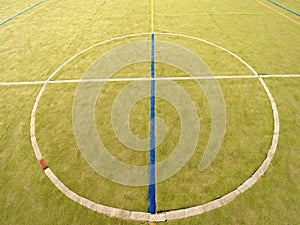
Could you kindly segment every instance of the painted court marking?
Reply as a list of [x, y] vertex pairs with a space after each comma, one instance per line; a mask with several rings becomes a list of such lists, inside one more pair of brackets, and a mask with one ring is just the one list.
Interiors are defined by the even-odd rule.
[[276, 6], [284, 10], [297, 16], [300, 17], [300, 14], [297, 13], [279, 4], [270, 0], [267, 0], [267, 1]]
[[30, 132], [32, 145], [36, 158], [44, 170], [46, 175], [59, 190], [67, 196], [67, 197], [81, 205], [94, 211], [108, 216], [126, 220], [130, 220], [146, 222], [159, 222], [177, 220], [195, 216], [205, 213], [228, 204], [254, 185], [258, 180], [267, 170], [276, 151], [278, 143], [280, 126], [279, 115], [275, 101], [271, 93], [263, 79], [248, 63], [232, 52], [224, 48], [206, 40], [186, 35], [167, 33], [156, 33], [157, 35], [161, 35], [183, 37], [200, 41], [216, 47], [224, 51], [233, 56], [253, 72], [255, 78], [259, 80], [265, 90], [270, 101], [273, 113], [274, 129], [271, 146], [268, 152], [267, 157], [254, 174], [241, 185], [233, 191], [217, 199], [202, 205], [179, 210], [177, 210], [155, 214], [125, 210], [118, 208], [114, 208], [102, 205], [91, 201], [75, 193], [62, 183], [51, 170], [43, 159], [36, 137], [35, 120], [39, 102], [47, 86], [58, 72], [65, 66], [75, 58], [97, 46], [110, 42], [114, 40], [123, 39], [129, 37], [134, 37], [144, 35], [150, 35], [153, 33], [143, 33], [141, 34], [133, 34], [115, 38], [100, 42], [90, 47], [85, 49], [73, 56], [64, 63], [48, 77], [48, 79], [42, 83], [43, 85], [37, 97], [32, 110], [30, 128]]
[[151, 0], [151, 33], [154, 33], [154, 0]]
[[[238, 56], [226, 49], [205, 40], [185, 35], [175, 34], [163, 34], [165, 35], [178, 36], [199, 40], [223, 50], [232, 55], [239, 60], [251, 70], [255, 75], [248, 75], [205, 77], [173, 77], [159, 78], [155, 77], [147, 78], [123, 78], [105, 79], [83, 80], [51, 80], [61, 68], [83, 53], [95, 47], [111, 41], [132, 36], [138, 36], [142, 34], [127, 35], [122, 37], [115, 38], [99, 43], [84, 50], [75, 55], [68, 60], [61, 66], [45, 81], [11, 82], [0, 82], [0, 86], [38, 85], [43, 85], [37, 97], [32, 111], [30, 128], [32, 145], [36, 156], [40, 164], [46, 175], [59, 190], [69, 198], [83, 206], [99, 213], [109, 216], [127, 220], [131, 220], [147, 222], [158, 222], [176, 220], [198, 215], [226, 205], [248, 189], [265, 173], [275, 153], [278, 142], [279, 132], [279, 117], [276, 105], [271, 93], [263, 79], [268, 78], [299, 78], [300, 74], [272, 75], [258, 75], [254, 69]], [[101, 205], [93, 202], [76, 194], [62, 183], [51, 170], [46, 163], [43, 158], [39, 148], [35, 134], [35, 117], [39, 102], [48, 84], [62, 84], [88, 82], [107, 82], [142, 81], [150, 81], [153, 83], [160, 80], [203, 80], [206, 79], [259, 79], [267, 94], [271, 103], [274, 119], [274, 133], [271, 147], [269, 151], [266, 159], [254, 175], [243, 183], [240, 187], [219, 199], [213, 201], [206, 204], [190, 208], [152, 215], [148, 213], [129, 211]], [[47, 0], [44, 0], [29, 8], [1, 23], [0, 26], [5, 24], [38, 6]], [[154, 32], [153, 11], [153, 0], [151, 0], [151, 6], [152, 10], [151, 15], [151, 31]], [[162, 32], [157, 34], [163, 35]]]
[[300, 25], [300, 22], [299, 22], [284, 14], [278, 11], [266, 4], [259, 0], [256, 0], [258, 3], [271, 10], [277, 14], [278, 14], [295, 23], [299, 25]]
[[84, 83], [95, 83], [99, 82], [103, 83], [110, 82], [119, 82], [142, 81], [177, 81], [200, 80], [210, 80], [214, 79], [218, 80], [235, 79], [255, 79], [260, 78], [264, 79], [277, 78], [300, 78], [300, 74], [275, 74], [271, 75], [241, 75], [219, 76], [210, 76], [188, 77], [160, 77], [150, 78], [146, 77], [138, 78], [140, 77], [132, 78], [121, 78], [99, 79], [89, 79], [81, 80], [83, 79], [73, 80], [62, 80], [40, 81], [36, 81], [14, 82], [0, 82], [0, 86], [16, 86], [37, 85], [43, 85], [47, 82], [49, 84], [61, 84]]
[[4, 21], [0, 23], [0, 27], [15, 19], [20, 16], [34, 9], [35, 8], [36, 8], [47, 1], [48, 0], [45, 0], [41, 1], [30, 7], [11, 17]]
[[155, 78], [155, 36], [153, 32], [151, 35], [151, 79], [152, 77], [151, 83], [151, 87], [150, 108], [150, 155], [149, 176], [148, 197], [149, 205], [148, 212], [152, 214], [156, 214], [156, 178], [155, 180], [156, 174], [155, 170], [156, 164], [155, 166], [156, 158], [156, 152], [155, 145], [156, 147], [155, 132], [155, 94], [156, 96], [155, 89], [156, 89], [155, 84], [155, 80], [152, 78]]

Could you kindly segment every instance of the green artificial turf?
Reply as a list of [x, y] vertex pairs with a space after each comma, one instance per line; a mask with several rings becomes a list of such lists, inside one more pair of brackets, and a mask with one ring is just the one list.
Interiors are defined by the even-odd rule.
[[[32, 107], [42, 85], [2, 86], [1, 82], [44, 81], [60, 66], [75, 54], [96, 44], [117, 37], [151, 31], [151, 1], [120, 0], [106, 1], [65, 1], [49, 0], [40, 6], [0, 27], [0, 222], [4, 224], [142, 224], [107, 217], [88, 210], [64, 196], [46, 177], [35, 158], [30, 139], [30, 123]], [[157, 211], [162, 212], [196, 206], [218, 198], [234, 190], [252, 175], [264, 160], [271, 144], [273, 132], [273, 117], [270, 103], [259, 81], [255, 79], [230, 79], [218, 81], [225, 100], [227, 125], [225, 137], [219, 153], [209, 168], [200, 173], [198, 167], [211, 134], [211, 110], [205, 94], [194, 81], [173, 81], [188, 94], [194, 103], [200, 123], [200, 135], [193, 156], [181, 170], [169, 179], [157, 184]], [[253, 0], [240, 1], [170, 0], [154, 1], [154, 31], [164, 33], [183, 34], [206, 40], [225, 48], [241, 57], [260, 74], [300, 74], [300, 25], [293, 22]], [[278, 106], [281, 127], [278, 148], [268, 171], [254, 186], [228, 205], [197, 217], [166, 223], [176, 225], [183, 224], [299, 224], [300, 188], [299, 162], [300, 102], [300, 78], [270, 78], [265, 80]], [[101, 176], [91, 168], [79, 151], [74, 134], [72, 120], [73, 103], [78, 83], [48, 84], [39, 104], [36, 120], [36, 136], [44, 159], [60, 180], [73, 191], [95, 202], [112, 207], [147, 212], [147, 186], [133, 187], [115, 183]], [[130, 81], [104, 83], [95, 106], [95, 127], [106, 149], [118, 160], [131, 165], [144, 166], [149, 164], [149, 152], [134, 151], [119, 141], [111, 125], [111, 111], [116, 98]], [[252, 75], [251, 71], [237, 59], [222, 50], [198, 40], [164, 34], [156, 34], [156, 41], [168, 42], [186, 48], [204, 61], [214, 75]], [[62, 68], [52, 80], [72, 80], [81, 79], [83, 75], [100, 56], [122, 45], [151, 39], [149, 33], [105, 42], [83, 53]], [[179, 141], [181, 128], [179, 115], [175, 107], [163, 98], [157, 97], [156, 114], [163, 119], [166, 126], [165, 138], [156, 150], [157, 162], [161, 162], [171, 155]], [[133, 134], [142, 139], [149, 138], [150, 101], [147, 97], [135, 103], [128, 116]], [[0, 23], [36, 3], [36, 1], [11, 1], [5, 0], [1, 3]], [[145, 62], [127, 66], [114, 74], [113, 78], [150, 77], [150, 63]], [[156, 62], [155, 72], [157, 77], [187, 77], [186, 73], [172, 66]], [[279, 4], [299, 13], [299, 1], [278, 1]], [[299, 18], [267, 2], [261, 1], [277, 11], [299, 22]], [[157, 81], [155, 85], [164, 85], [166, 81]]]

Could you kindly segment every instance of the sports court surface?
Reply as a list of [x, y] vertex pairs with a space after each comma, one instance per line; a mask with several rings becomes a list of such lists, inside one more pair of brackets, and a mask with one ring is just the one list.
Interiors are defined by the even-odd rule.
[[[150, 224], [300, 224], [300, 154], [300, 0], [272, 0], [218, 1], [196, 0], [149, 0], [145, 1], [125, 0], [78, 1], [36, 0], [16, 1], [2, 0], [0, 11], [0, 219], [2, 224]], [[125, 171], [126, 165], [133, 170]]]

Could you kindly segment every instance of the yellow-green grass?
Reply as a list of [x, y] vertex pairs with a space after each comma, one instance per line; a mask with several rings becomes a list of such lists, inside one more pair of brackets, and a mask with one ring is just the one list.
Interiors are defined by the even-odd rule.
[[[30, 15], [18, 18], [0, 28], [0, 81], [27, 81], [44, 80], [59, 66], [76, 53], [94, 44], [111, 38], [133, 33], [150, 32], [150, 1], [72, 1], [49, 1], [40, 10], [32, 11]], [[219, 197], [231, 191], [252, 175], [263, 161], [270, 146], [273, 132], [271, 106], [258, 80], [244, 79], [240, 80], [219, 80], [223, 92], [227, 109], [227, 124], [226, 135], [220, 152], [210, 167], [201, 174], [197, 169], [209, 137], [211, 120], [207, 100], [194, 81], [176, 81], [194, 100], [201, 124], [200, 138], [194, 156], [181, 171], [170, 179], [157, 185], [157, 195], [158, 211], [166, 211], [198, 205]], [[186, 34], [211, 41], [234, 52], [243, 58], [261, 74], [287, 74], [300, 73], [299, 59], [300, 26], [273, 12], [254, 1], [168, 1], [154, 1], [154, 31]], [[106, 217], [95, 213], [71, 201], [56, 189], [43, 173], [34, 156], [30, 141], [30, 114], [40, 86], [0, 86], [0, 220], [5, 224], [140, 224]], [[266, 80], [278, 105], [281, 122], [279, 146], [268, 172], [249, 190], [227, 206], [194, 218], [168, 223], [173, 224], [299, 224], [300, 189], [299, 158], [298, 152], [300, 125], [300, 80], [291, 78]], [[42, 154], [53, 171], [71, 190], [98, 203], [130, 210], [147, 211], [147, 187], [132, 187], [116, 184], [100, 176], [90, 168], [79, 152], [73, 133], [72, 120], [72, 106], [77, 84], [51, 84], [46, 89], [37, 112], [36, 131]], [[148, 153], [137, 153], [119, 143], [109, 123], [111, 105], [117, 94], [128, 82], [106, 83], [98, 100], [96, 114], [97, 128], [106, 147], [119, 160], [136, 165], [148, 165]], [[215, 75], [242, 75], [251, 74], [247, 68], [230, 55], [204, 43], [180, 37], [157, 35], [157, 40], [166, 41], [186, 47], [203, 59]], [[144, 35], [107, 43], [81, 55], [60, 71], [54, 79], [79, 79], [92, 63], [101, 55], [118, 46], [136, 41], [149, 40], [150, 36]], [[157, 149], [157, 162], [165, 159], [172, 151], [178, 140], [180, 129], [178, 116], [174, 107], [158, 97], [156, 107], [157, 115], [163, 118], [169, 128], [165, 141]], [[149, 134], [149, 101], [143, 99], [134, 106], [130, 114], [131, 129], [138, 137], [147, 138]], [[150, 64], [144, 63], [126, 67], [113, 77], [150, 77]], [[5, 8], [1, 8], [2, 20], [35, 3], [31, 1], [12, 3], [4, 1]], [[155, 74], [159, 77], [188, 76], [180, 70], [157, 62]], [[296, 11], [297, 3], [277, 1]]]

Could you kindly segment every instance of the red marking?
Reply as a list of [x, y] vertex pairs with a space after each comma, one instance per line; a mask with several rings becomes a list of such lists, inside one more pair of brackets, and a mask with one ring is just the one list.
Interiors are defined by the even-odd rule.
[[42, 169], [44, 170], [48, 168], [48, 166], [44, 160], [45, 159], [41, 159], [40, 161], [39, 159], [39, 163]]

